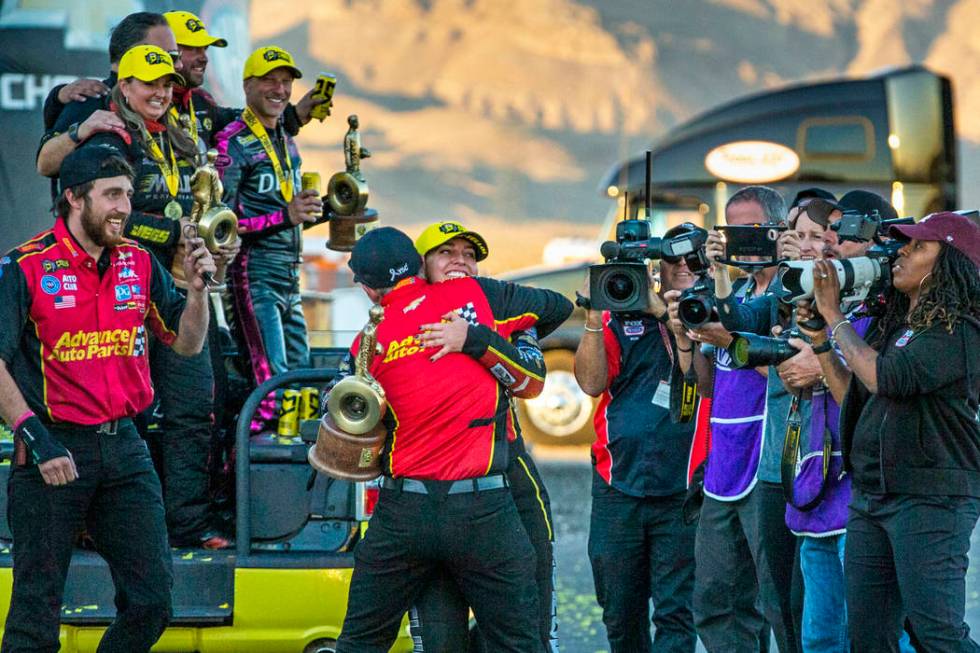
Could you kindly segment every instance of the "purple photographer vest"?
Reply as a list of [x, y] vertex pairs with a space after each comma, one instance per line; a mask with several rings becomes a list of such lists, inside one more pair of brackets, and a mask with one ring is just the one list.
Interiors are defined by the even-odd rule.
[[729, 367], [731, 360], [727, 352], [719, 348], [716, 353], [715, 378], [710, 420], [711, 432], [711, 447], [705, 470], [704, 490], [706, 495], [721, 501], [735, 501], [747, 495], [755, 485], [759, 467], [766, 413], [767, 378], [752, 369], [733, 369]]
[[[851, 484], [850, 477], [843, 472], [843, 460], [839, 424], [840, 407], [826, 387], [822, 392], [815, 391], [812, 399], [809, 437], [800, 462], [794, 485], [794, 493], [800, 506], [805, 504], [818, 495], [822, 481], [823, 451], [823, 436], [825, 427], [831, 432], [831, 460], [828, 470], [825, 493], [821, 502], [811, 510], [804, 512], [787, 503], [785, 518], [787, 526], [794, 534], [819, 537], [835, 535], [845, 532]], [[870, 326], [871, 318], [858, 318], [848, 315], [855, 330], [862, 338]]]

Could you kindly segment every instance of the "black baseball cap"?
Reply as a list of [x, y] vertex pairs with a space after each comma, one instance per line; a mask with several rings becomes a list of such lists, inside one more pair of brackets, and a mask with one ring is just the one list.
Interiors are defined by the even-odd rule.
[[799, 191], [794, 198], [789, 208], [791, 209], [797, 207], [806, 199], [820, 199], [829, 201], [831, 203], [836, 203], [837, 199], [832, 193], [824, 189], [815, 187], [804, 189]]
[[869, 215], [875, 211], [879, 214], [881, 220], [890, 220], [898, 217], [897, 212], [893, 206], [881, 196], [872, 192], [861, 190], [853, 190], [845, 194], [836, 205], [844, 213], [856, 213], [864, 215]]
[[369, 231], [356, 242], [348, 264], [354, 275], [354, 281], [360, 283], [374, 290], [392, 287], [401, 280], [418, 275], [422, 264], [422, 258], [418, 253], [412, 240], [403, 232], [392, 227], [380, 227]]
[[60, 186], [62, 190], [75, 187], [97, 179], [121, 176], [126, 176], [132, 181], [134, 173], [132, 168], [117, 150], [107, 145], [88, 145], [79, 148], [70, 153], [62, 162], [59, 174]]

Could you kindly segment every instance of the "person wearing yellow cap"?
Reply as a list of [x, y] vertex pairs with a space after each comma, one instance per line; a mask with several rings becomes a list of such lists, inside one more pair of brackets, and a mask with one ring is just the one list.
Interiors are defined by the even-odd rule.
[[[121, 130], [125, 128], [118, 116], [109, 110], [109, 91], [117, 83], [119, 62], [126, 52], [137, 45], [154, 45], [176, 57], [177, 47], [173, 32], [162, 14], [149, 12], [136, 12], [128, 15], [113, 28], [109, 44], [110, 75], [105, 80], [81, 79], [63, 86], [56, 86], [46, 99], [43, 112], [45, 132], [40, 142], [38, 158], [38, 172], [56, 179], [62, 160], [72, 151], [94, 133], [116, 129]], [[175, 59], [174, 64], [177, 72], [181, 72], [181, 62]], [[53, 187], [53, 196], [57, 196], [57, 187]]]
[[[126, 226], [126, 234], [152, 252], [164, 268], [172, 271], [188, 235], [185, 230], [193, 205], [190, 180], [197, 166], [199, 149], [169, 111], [174, 86], [185, 81], [176, 71], [170, 54], [155, 46], [139, 45], [126, 52], [119, 61], [119, 80], [110, 94], [111, 109], [127, 127], [123, 133], [103, 132], [90, 137], [82, 147], [109, 146], [119, 151], [136, 170], [131, 216]], [[162, 419], [153, 418], [147, 432], [159, 454], [169, 535], [172, 546], [224, 548], [229, 542], [213, 528], [209, 506], [207, 462], [212, 433], [214, 378], [209, 349], [216, 345], [213, 333], [201, 353], [185, 358], [156, 338], [150, 340], [150, 370], [160, 407], [152, 413], [162, 413]], [[214, 255], [218, 269], [214, 280], [221, 282], [240, 245], [235, 242]]]
[[[202, 88], [209, 60], [207, 53], [209, 47], [227, 47], [227, 41], [223, 38], [210, 34], [202, 20], [196, 15], [187, 11], [171, 11], [163, 14], [174, 33], [179, 50], [186, 84], [175, 86], [172, 112], [178, 115], [187, 115], [191, 117], [189, 128], [192, 136], [203, 150], [213, 146], [215, 134], [232, 122], [240, 115], [241, 109], [219, 106], [210, 94]], [[309, 122], [312, 108], [325, 100], [313, 97], [312, 87], [295, 105], [289, 103], [283, 113], [284, 128], [291, 136], [295, 136], [303, 125]]]
[[[549, 495], [535, 464], [526, 450], [515, 410], [510, 410], [507, 417], [508, 449], [507, 476], [511, 493], [521, 521], [535, 551], [535, 579], [538, 592], [538, 633], [545, 651], [557, 651], [556, 595], [554, 586], [553, 523]], [[509, 396], [528, 399], [540, 395], [546, 370], [542, 353], [534, 329], [515, 333], [509, 340], [483, 325], [473, 325], [457, 314], [450, 314], [439, 324], [428, 325], [421, 342], [427, 347], [435, 349], [437, 353], [462, 352], [471, 356], [508, 389]], [[469, 636], [467, 601], [449, 572], [443, 572], [433, 577], [412, 608], [409, 619], [413, 638], [426, 650], [444, 651], [466, 650]], [[479, 234], [453, 219], [429, 224], [415, 241], [415, 248], [422, 258], [426, 280], [433, 284], [478, 275], [478, 263], [489, 256], [487, 241]]]
[[[236, 208], [243, 245], [242, 255], [231, 269], [231, 282], [237, 320], [241, 326], [253, 378], [257, 386], [275, 374], [309, 365], [309, 348], [299, 292], [299, 263], [302, 251], [302, 225], [313, 224], [322, 213], [322, 202], [317, 190], [302, 191], [300, 183], [301, 159], [294, 140], [284, 127], [283, 117], [291, 94], [293, 81], [302, 75], [290, 53], [276, 46], [257, 48], [246, 60], [243, 70], [243, 85], [247, 105], [238, 118], [216, 135], [226, 205]], [[261, 404], [252, 427], [257, 431], [275, 422], [275, 400], [271, 396]]]

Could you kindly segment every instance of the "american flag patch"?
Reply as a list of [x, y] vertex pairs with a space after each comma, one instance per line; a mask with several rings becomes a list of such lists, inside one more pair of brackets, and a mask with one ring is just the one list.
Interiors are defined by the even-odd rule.
[[57, 309], [74, 308], [76, 304], [75, 297], [74, 295], [67, 295], [65, 296], [56, 296], [54, 299], [54, 307]]

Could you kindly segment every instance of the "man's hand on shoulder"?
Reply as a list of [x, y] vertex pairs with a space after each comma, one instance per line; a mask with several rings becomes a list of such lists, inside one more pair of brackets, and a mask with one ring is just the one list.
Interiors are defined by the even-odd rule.
[[92, 79], [82, 78], [74, 81], [61, 87], [57, 95], [58, 100], [61, 104], [66, 105], [74, 101], [82, 102], [91, 97], [99, 97], [107, 95], [110, 90], [102, 81]]

